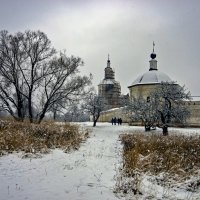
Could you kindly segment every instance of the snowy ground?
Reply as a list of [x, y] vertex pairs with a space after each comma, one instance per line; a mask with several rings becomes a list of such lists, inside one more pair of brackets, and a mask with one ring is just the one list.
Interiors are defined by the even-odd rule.
[[[143, 129], [143, 127], [130, 127], [125, 125], [119, 126], [113, 126], [107, 123], [97, 123], [97, 127], [93, 128], [91, 123], [86, 123], [81, 125], [91, 127], [92, 131], [88, 139], [81, 147], [78, 151], [74, 151], [70, 153], [63, 153], [63, 151], [57, 149], [46, 155], [43, 155], [42, 158], [30, 158], [22, 159], [23, 154], [21, 153], [11, 154], [6, 156], [0, 157], [0, 200], [21, 200], [25, 199], [36, 200], [99, 200], [106, 200], [125, 199], [122, 196], [114, 194], [113, 191], [116, 181], [117, 172], [120, 165], [120, 155], [121, 145], [119, 140], [119, 136], [122, 132], [137, 129]], [[198, 194], [200, 197], [200, 191], [194, 195], [192, 195], [183, 189], [174, 192], [180, 193], [180, 198], [191, 199], [198, 199]], [[159, 193], [163, 194], [165, 192], [170, 193], [170, 191], [160, 186], [157, 187], [152, 184], [152, 193]], [[200, 129], [177, 129], [175, 130], [189, 134], [200, 134]], [[146, 176], [143, 181], [143, 186], [147, 185], [149, 189], [149, 177]], [[145, 199], [145, 195], [137, 199]]]

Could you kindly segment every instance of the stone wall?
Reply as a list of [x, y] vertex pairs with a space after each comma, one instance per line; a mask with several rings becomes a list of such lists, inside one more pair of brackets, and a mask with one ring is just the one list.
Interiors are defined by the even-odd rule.
[[111, 109], [110, 110], [102, 112], [100, 117], [99, 120], [101, 122], [111, 122], [111, 119], [115, 117], [118, 118], [122, 118], [123, 122], [128, 123], [130, 121], [127, 115], [128, 114], [125, 114], [123, 107], [119, 108]]
[[[186, 101], [185, 103], [189, 108], [190, 112], [190, 116], [187, 120], [186, 122], [186, 126], [191, 127], [200, 127], [200, 101]], [[138, 98], [140, 97], [147, 98], [151, 92], [153, 92], [158, 86], [159, 88], [159, 84], [146, 84], [148, 85], [142, 84], [144, 85], [137, 85], [130, 87], [129, 86], [130, 94], [130, 98], [133, 97]], [[125, 122], [129, 123], [130, 121], [130, 120], [127, 114], [123, 111], [123, 107], [119, 108], [112, 109], [104, 112], [103, 112], [99, 120], [99, 121], [104, 122], [110, 122], [113, 117], [120, 118], [122, 118], [123, 122]], [[133, 124], [138, 125], [142, 123], [136, 122]]]
[[192, 102], [187, 102], [187, 104], [191, 113], [190, 112], [190, 117], [187, 121], [187, 125], [189, 126], [196, 127], [200, 127], [200, 101], [190, 101]]
[[[186, 123], [186, 126], [189, 127], [200, 127], [200, 101], [192, 101], [190, 102], [186, 102], [186, 103], [189, 107], [191, 114], [190, 119], [189, 117]], [[130, 122], [130, 120], [127, 114], [123, 111], [123, 107], [119, 108], [117, 108], [102, 112], [100, 117], [99, 120], [101, 122], [111, 122], [111, 119], [115, 117], [118, 118], [122, 118], [123, 122], [128, 123]], [[139, 122], [135, 122], [134, 125], [141, 125], [141, 123]]]

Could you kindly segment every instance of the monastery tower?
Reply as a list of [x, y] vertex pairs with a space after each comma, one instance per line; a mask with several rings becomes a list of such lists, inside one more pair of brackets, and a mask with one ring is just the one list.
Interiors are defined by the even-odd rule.
[[104, 68], [105, 73], [105, 77], [104, 78], [100, 83], [98, 86], [98, 95], [105, 98], [107, 101], [110, 108], [113, 108], [120, 107], [121, 88], [120, 83], [115, 80], [115, 73], [111, 67], [111, 63], [108, 55], [107, 65], [105, 69]]

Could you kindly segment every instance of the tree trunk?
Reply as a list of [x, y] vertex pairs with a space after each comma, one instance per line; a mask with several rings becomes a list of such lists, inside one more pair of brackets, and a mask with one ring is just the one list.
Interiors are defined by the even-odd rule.
[[95, 118], [95, 116], [93, 116], [93, 120], [94, 124], [93, 122], [93, 127], [95, 127], [98, 120], [100, 116], [99, 112], [98, 114]]
[[38, 122], [36, 123], [40, 124], [45, 116], [45, 112], [43, 112], [40, 116]]
[[21, 98], [21, 95], [17, 92], [18, 93], [17, 96], [18, 101], [17, 104], [17, 113], [19, 120], [19, 121], [23, 121], [24, 119], [24, 115], [22, 109], [23, 111], [23, 102]]
[[53, 116], [54, 122], [56, 120], [57, 112], [58, 111], [53, 111]]
[[24, 120], [24, 116], [22, 111], [23, 107], [23, 104], [20, 102], [18, 102], [18, 106], [17, 110], [18, 116], [19, 121], [23, 121]]
[[168, 126], [164, 125], [163, 128], [163, 135], [166, 136], [168, 135]]
[[39, 125], [41, 123], [44, 118], [46, 113], [46, 109], [43, 109], [43, 111], [39, 118], [38, 123]]
[[23, 111], [24, 105], [24, 103], [22, 99], [22, 95], [20, 93], [18, 89], [18, 87], [16, 87], [17, 101], [17, 112], [19, 120], [19, 121], [23, 121], [25, 116], [24, 115]]
[[145, 125], [145, 131], [147, 131], [145, 132], [150, 131], [151, 127], [149, 125]]
[[31, 93], [29, 94], [28, 103], [29, 117], [30, 124], [31, 123], [33, 123], [33, 118], [32, 105], [32, 94]]
[[94, 128], [96, 125], [97, 120], [94, 120], [93, 125]]
[[47, 102], [43, 109], [41, 115], [40, 114], [39, 119], [37, 123], [40, 124], [45, 116], [48, 106]]

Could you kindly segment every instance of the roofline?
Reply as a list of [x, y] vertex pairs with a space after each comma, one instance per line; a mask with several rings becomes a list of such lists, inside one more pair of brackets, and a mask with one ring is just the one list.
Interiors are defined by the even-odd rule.
[[[140, 83], [129, 86], [127, 87], [129, 88], [141, 85], [157, 85], [162, 83], [163, 82], [159, 82], [157, 83]], [[178, 85], [180, 84], [174, 83], [174, 85]]]
[[157, 85], [162, 83], [140, 83], [142, 84], [138, 83], [140, 84], [135, 84], [127, 87], [129, 88], [134, 87], [140, 85]]

